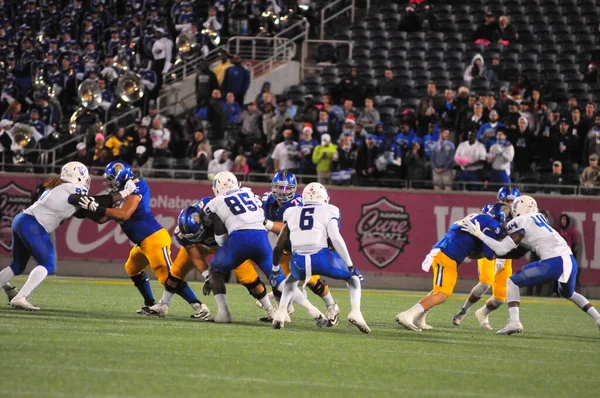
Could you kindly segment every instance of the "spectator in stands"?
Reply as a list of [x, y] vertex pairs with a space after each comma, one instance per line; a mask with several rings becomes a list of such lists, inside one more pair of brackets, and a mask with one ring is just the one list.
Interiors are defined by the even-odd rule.
[[72, 159], [72, 161], [77, 161], [89, 167], [92, 163], [92, 155], [88, 150], [85, 143], [81, 142], [76, 145], [76, 151], [75, 155]]
[[213, 90], [212, 94], [211, 99], [208, 105], [207, 116], [207, 121], [210, 123], [212, 132], [211, 135], [211, 140], [215, 141], [224, 139], [225, 131], [225, 126], [227, 121], [226, 117], [225, 112], [221, 103], [221, 91], [217, 90]]
[[[519, 112], [520, 117], [524, 117], [528, 119], [528, 124], [533, 131], [536, 127], [536, 123], [535, 118], [531, 111], [531, 104], [529, 101], [523, 100], [519, 105], [519, 109], [518, 114]], [[517, 121], [518, 123], [518, 118]]]
[[377, 109], [374, 108], [374, 102], [372, 98], [368, 97], [365, 100], [365, 106], [358, 116], [357, 122], [361, 124], [369, 133], [373, 133], [375, 130], [375, 126], [380, 120], [380, 115]]
[[597, 64], [594, 60], [588, 64], [588, 68], [582, 81], [588, 84], [594, 84], [598, 83], [598, 71]]
[[488, 11], [485, 16], [485, 20], [484, 24], [480, 25], [475, 32], [473, 36], [473, 40], [475, 43], [487, 45], [495, 43], [499, 40], [499, 28], [498, 24], [495, 20], [494, 15]]
[[253, 172], [264, 173], [267, 168], [267, 160], [268, 152], [263, 144], [259, 141], [254, 141], [250, 152], [246, 154], [246, 158], [251, 171]]
[[563, 173], [563, 166], [561, 162], [556, 159], [552, 164], [552, 173], [547, 173], [543, 174], [540, 183], [547, 186], [551, 185], [554, 187], [549, 187], [543, 190], [547, 193], [554, 194], [566, 194], [573, 193], [573, 190], [557, 188], [553, 186], [569, 185], [571, 181], [566, 173]]
[[[531, 95], [531, 85], [527, 76], [523, 74], [520, 74], [518, 79], [518, 83], [511, 87], [511, 96], [513, 100], [518, 100], [523, 99]], [[575, 102], [575, 106], [577, 105]]]
[[21, 116], [17, 121], [18, 122], [26, 124], [33, 128], [36, 132], [40, 134], [43, 140], [45, 146], [47, 142], [47, 136], [46, 125], [40, 120], [40, 116], [38, 108], [30, 108], [29, 114]]
[[297, 106], [296, 106], [291, 98], [287, 98], [285, 102], [286, 109], [285, 110], [285, 114], [293, 119], [296, 116], [297, 112]]
[[341, 138], [341, 141], [332, 159], [332, 172], [345, 172], [346, 177], [340, 176], [338, 182], [349, 182], [351, 174], [356, 174], [355, 165], [358, 147], [353, 141], [351, 133], [344, 133]]
[[462, 132], [467, 132], [474, 131], [477, 138], [477, 133], [485, 121], [483, 114], [483, 105], [479, 102], [477, 102], [473, 105], [472, 112], [467, 111], [467, 113], [464, 119], [464, 124], [462, 128]]
[[220, 63], [215, 67], [214, 72], [217, 78], [217, 79], [219, 86], [221, 86], [224, 80], [226, 69], [233, 65], [229, 62], [229, 57], [227, 51], [223, 51], [219, 53], [220, 61]]
[[324, 109], [319, 110], [319, 118], [315, 125], [316, 132], [317, 132], [319, 137], [324, 134], [328, 134], [335, 139], [337, 133], [334, 122], [330, 120], [329, 113]]
[[[406, 172], [406, 179], [413, 181], [421, 181], [429, 179], [428, 172], [429, 164], [421, 150], [421, 142], [419, 138], [412, 143], [410, 151], [405, 156], [403, 162]], [[413, 188], [418, 188], [418, 184], [416, 187], [413, 184]]]
[[352, 128], [353, 138], [354, 142], [360, 147], [360, 145], [364, 142], [368, 135], [368, 133], [361, 127], [363, 126], [358, 123], [356, 123], [354, 117], [349, 116], [346, 120], [346, 126]]
[[162, 27], [155, 30], [156, 40], [152, 46], [152, 53], [153, 57], [152, 68], [157, 77], [157, 90], [160, 91], [163, 83], [163, 75], [169, 70], [172, 65], [171, 60], [172, 57], [173, 41], [165, 36], [165, 31]]
[[415, 12], [414, 7], [411, 3], [406, 7], [405, 12], [400, 21], [398, 26], [398, 30], [408, 32], [414, 32], [422, 30], [422, 26], [421, 21], [419, 17]]
[[512, 25], [510, 25], [509, 20], [507, 16], [504, 15], [499, 18], [498, 23], [498, 43], [504, 45], [502, 46], [507, 46], [511, 43], [515, 43], [518, 39], [518, 35], [515, 31]]
[[225, 93], [231, 92], [234, 94], [236, 101], [241, 105], [245, 104], [244, 99], [246, 93], [250, 85], [250, 73], [241, 63], [241, 58], [239, 54], [235, 54], [233, 58], [233, 65], [227, 68], [222, 85], [222, 92]]
[[269, 81], [265, 81], [262, 86], [261, 89], [260, 93], [257, 94], [255, 100], [257, 104], [257, 105], [261, 110], [264, 103], [265, 101], [264, 96], [265, 94], [269, 94], [267, 97], [267, 101], [265, 102], [272, 102], [275, 106], [274, 98], [271, 91], [271, 84]]
[[224, 110], [225, 118], [228, 123], [238, 123], [242, 110], [240, 105], [235, 100], [235, 96], [231, 93], [227, 93], [225, 101], [222, 101], [222, 105]]
[[586, 126], [585, 132], [587, 132], [584, 134], [588, 134], [591, 129], [594, 128], [595, 120], [596, 116], [595, 112], [596, 108], [595, 103], [591, 102], [587, 102], [585, 109], [585, 113], [582, 118], [583, 119]]
[[514, 180], [518, 180], [519, 177], [522, 176], [531, 171], [531, 167], [533, 160], [532, 155], [535, 151], [536, 142], [535, 137], [529, 128], [527, 118], [521, 117], [518, 122], [518, 129], [515, 131], [509, 131], [509, 136], [508, 138], [512, 144], [515, 152], [513, 162]]
[[247, 163], [247, 160], [245, 156], [240, 154], [240, 155], [236, 156], [232, 167], [231, 172], [238, 174], [247, 174], [251, 171]]
[[552, 137], [551, 159], [554, 161], [558, 160], [561, 162], [561, 166], [565, 168], [567, 173], [570, 173], [572, 167], [576, 166], [579, 162], [581, 158], [576, 158], [578, 143], [578, 137], [572, 134], [570, 124], [566, 118], [562, 118], [560, 122], [559, 132], [560, 133]]
[[[95, 143], [93, 155], [92, 160], [92, 167], [105, 167], [110, 161], [110, 152], [105, 146], [105, 136], [101, 133], [97, 133], [94, 139]], [[100, 171], [94, 171], [93, 174], [96, 175], [100, 175], [103, 173]]]
[[490, 170], [489, 181], [493, 183], [509, 184], [511, 182], [510, 177], [510, 171], [511, 163], [514, 157], [514, 148], [510, 141], [507, 140], [507, 131], [505, 127], [501, 127], [496, 132], [496, 141], [490, 148], [487, 158], [488, 161], [491, 165]]
[[455, 94], [454, 90], [450, 89], [446, 89], [444, 93], [444, 100], [443, 104], [440, 109], [436, 110], [440, 118], [440, 122], [444, 124], [454, 132], [456, 125], [458, 113], [458, 106], [455, 100]]
[[203, 130], [197, 130], [194, 134], [193, 138], [188, 148], [187, 153], [187, 157], [192, 159], [192, 165], [193, 169], [198, 170], [206, 170], [208, 166], [208, 162], [212, 160], [212, 148], [210, 144], [206, 139]]
[[580, 176], [581, 193], [585, 195], [597, 195], [600, 191], [597, 189], [592, 189], [600, 186], [600, 166], [598, 166], [599, 157], [595, 152], [589, 156], [589, 166], [584, 169]]
[[384, 78], [378, 80], [377, 89], [377, 94], [381, 96], [388, 96], [398, 98], [401, 96], [400, 88], [398, 82], [395, 81], [392, 69], [388, 67], [384, 72]]
[[364, 142], [358, 148], [355, 167], [357, 176], [362, 179], [369, 178], [375, 178], [380, 174], [376, 166], [376, 160], [380, 155], [380, 151], [376, 144], [377, 137], [373, 134], [369, 134]]
[[438, 30], [437, 23], [437, 18], [433, 11], [432, 6], [429, 5], [425, 5], [424, 9], [423, 22], [422, 24], [423, 30], [426, 30], [434, 32]]
[[288, 170], [295, 173], [298, 168], [298, 158], [299, 146], [298, 142], [293, 140], [293, 132], [291, 128], [285, 128], [282, 134], [284, 140], [278, 144], [276, 146], [271, 156], [274, 162], [274, 169], [277, 171], [284, 170]]
[[262, 134], [261, 140], [268, 140], [274, 129], [275, 124], [274, 123], [276, 117], [273, 105], [269, 103], [264, 104], [264, 109], [259, 118], [259, 129]]
[[156, 118], [160, 119], [162, 124], [166, 123], [167, 119], [163, 116], [158, 113], [158, 110], [155, 102], [150, 100], [148, 108], [148, 115], [142, 118], [141, 123], [143, 125], [149, 128], [151, 127], [154, 119]]
[[477, 137], [478, 141], [482, 142], [488, 149], [491, 146], [495, 138], [497, 129], [500, 127], [504, 127], [504, 124], [499, 122], [499, 117], [498, 113], [495, 109], [490, 112], [489, 117], [489, 122], [482, 125], [478, 132]]
[[302, 131], [302, 137], [299, 142], [299, 154], [298, 154], [300, 162], [299, 165], [299, 174], [310, 175], [316, 175], [316, 170], [315, 165], [312, 160], [313, 160], [313, 155], [315, 148], [320, 144], [313, 137], [313, 129], [311, 124], [305, 124]]
[[241, 129], [241, 133], [244, 139], [248, 139], [253, 140], [260, 139], [259, 120], [261, 115], [257, 108], [257, 103], [253, 101], [248, 104], [247, 108], [243, 111], [240, 117]]
[[463, 76], [464, 83], [467, 87], [471, 87], [472, 82], [477, 81], [486, 81], [486, 71], [484, 65], [484, 60], [482, 54], [476, 54], [472, 59], [471, 63], [466, 69]]
[[[458, 178], [459, 181], [466, 182], [479, 182], [483, 181], [482, 171], [487, 159], [487, 154], [485, 146], [481, 142], [477, 141], [477, 134], [475, 130], [471, 130], [468, 134], [468, 140], [460, 143], [456, 150], [454, 160], [461, 168]], [[471, 187], [467, 185], [467, 190], [479, 190], [479, 186], [475, 185]]]
[[318, 182], [328, 186], [331, 180], [332, 162], [334, 155], [337, 151], [337, 146], [331, 142], [331, 137], [327, 134], [321, 135], [321, 144], [316, 147], [312, 156], [312, 161], [316, 166]]
[[417, 138], [417, 136], [411, 127], [411, 123], [409, 121], [405, 120], [401, 122], [401, 123], [399, 132], [396, 137], [396, 143], [395, 141], [397, 147], [400, 151], [402, 155], [406, 153], [410, 150], [412, 142]]
[[153, 153], [153, 146], [151, 138], [148, 135], [148, 131], [147, 127], [140, 123], [139, 120], [136, 120], [136, 133], [133, 141], [130, 146], [136, 149], [141, 146], [145, 148], [144, 156], [148, 157], [152, 157]]
[[128, 154], [129, 150], [129, 146], [133, 139], [125, 134], [125, 127], [119, 127], [115, 135], [111, 136], [106, 142], [105, 146], [112, 151], [112, 155], [113, 159], [119, 159], [124, 160]]
[[155, 118], [152, 122], [152, 126], [149, 132], [151, 138], [153, 143], [153, 150], [154, 156], [169, 156], [169, 143], [171, 139], [171, 133], [168, 128], [163, 127], [163, 123], [159, 118]]
[[582, 164], [585, 164], [585, 160], [589, 158], [590, 155], [595, 154], [600, 154], [600, 113], [595, 116], [595, 124], [588, 132], [583, 145], [583, 160]]
[[436, 119], [436, 112], [432, 98], [426, 97], [420, 103], [417, 110], [417, 127], [418, 135], [422, 137], [427, 134], [429, 123], [435, 123]]
[[454, 162], [455, 148], [454, 144], [449, 141], [450, 131], [446, 126], [440, 128], [439, 137], [439, 141], [433, 146], [430, 159], [432, 171], [432, 178], [434, 186], [434, 190], [452, 190], [453, 177], [452, 168]]
[[441, 108], [442, 108], [444, 103], [444, 99], [440, 96], [438, 94], [436, 85], [434, 81], [430, 81], [427, 85], [427, 96], [421, 99], [420, 103], [431, 101], [432, 104], [436, 112]]
[[206, 107], [212, 95], [213, 91], [219, 89], [219, 83], [216, 75], [209, 67], [207, 60], [201, 60], [199, 68], [196, 75], [195, 82], [196, 105], [198, 109]]
[[294, 124], [294, 122], [292, 118], [288, 116], [284, 119], [284, 123], [283, 124], [279, 129], [278, 134], [277, 132], [276, 142], [278, 142], [282, 139], [283, 135], [284, 130], [290, 130], [292, 133], [292, 138], [291, 136], [292, 141], [298, 141], [300, 137], [300, 133]]
[[207, 172], [208, 176], [208, 180], [212, 180], [216, 174], [222, 171], [230, 171], [232, 167], [233, 163], [229, 157], [229, 153], [224, 149], [219, 149], [214, 152], [214, 159], [209, 162]]
[[4, 119], [0, 121], [0, 163], [11, 164], [13, 163], [13, 151], [17, 150], [18, 148], [17, 144], [15, 143], [13, 135], [11, 131], [13, 124], [11, 120]]
[[9, 106], [2, 116], [2, 119], [5, 119], [13, 121], [13, 122], [17, 120], [21, 117], [21, 111], [22, 107], [20, 102], [15, 100], [11, 102]]

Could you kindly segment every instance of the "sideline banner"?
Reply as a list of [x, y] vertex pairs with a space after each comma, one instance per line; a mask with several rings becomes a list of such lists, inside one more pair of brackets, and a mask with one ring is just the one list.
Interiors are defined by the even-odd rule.
[[[450, 224], [470, 213], [479, 211], [484, 204], [496, 201], [494, 194], [414, 192], [394, 190], [376, 190], [342, 188], [330, 190], [331, 203], [339, 207], [342, 215], [341, 224], [342, 233], [354, 262], [361, 271], [414, 275], [424, 275], [420, 265], [432, 246], [446, 231]], [[580, 283], [600, 286], [600, 201], [594, 198], [535, 195], [539, 208], [549, 211], [556, 225], [562, 212], [569, 214], [580, 236], [580, 250], [578, 254], [578, 262], [581, 270]], [[70, 219], [56, 231], [58, 258], [89, 260], [110, 260], [124, 263], [132, 246], [115, 221], [98, 226], [89, 220]], [[211, 184], [189, 181], [148, 180], [152, 195], [151, 205], [156, 218], [169, 232], [173, 232], [178, 214], [183, 207], [193, 204], [199, 198], [212, 195]], [[12, 238], [10, 228], [13, 217], [29, 205], [37, 184], [42, 182], [41, 177], [8, 175], [0, 175], [0, 255], [9, 256]], [[459, 275], [465, 277], [475, 277], [477, 273], [475, 261], [466, 261], [460, 268]], [[260, 196], [271, 186], [247, 184]], [[93, 180], [91, 192], [98, 192], [103, 188], [99, 180]], [[178, 249], [173, 239], [173, 257]], [[518, 268], [526, 262], [520, 260], [516, 262]]]

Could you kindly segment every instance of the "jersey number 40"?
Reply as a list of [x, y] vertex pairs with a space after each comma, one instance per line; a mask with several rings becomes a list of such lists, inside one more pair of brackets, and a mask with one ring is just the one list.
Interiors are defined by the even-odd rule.
[[237, 215], [242, 214], [248, 212], [246, 211], [252, 212], [256, 211], [258, 208], [256, 204], [250, 197], [248, 193], [243, 192], [236, 195], [230, 196], [224, 199], [225, 202], [228, 207], [233, 215]]

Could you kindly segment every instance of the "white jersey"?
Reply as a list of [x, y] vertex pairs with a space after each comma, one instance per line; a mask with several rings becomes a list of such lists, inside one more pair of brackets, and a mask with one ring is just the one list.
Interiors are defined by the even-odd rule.
[[291, 207], [286, 210], [283, 216], [283, 220], [287, 225], [290, 231], [290, 239], [292, 246], [292, 251], [302, 254], [311, 254], [328, 247], [328, 238], [327, 225], [333, 220], [339, 224], [340, 216], [340, 211], [336, 206], [329, 204], [305, 204], [304, 207]]
[[525, 235], [519, 244], [536, 253], [541, 260], [557, 257], [569, 256], [573, 254], [567, 243], [557, 231], [550, 227], [547, 221], [543, 215], [538, 213], [533, 213], [520, 216], [515, 218], [508, 223], [507, 230], [509, 234], [520, 232]]
[[260, 230], [267, 231], [263, 224], [264, 220], [264, 213], [261, 202], [249, 188], [241, 188], [237, 190], [227, 194], [215, 197], [206, 205], [205, 210], [209, 216], [212, 212], [217, 215], [223, 223], [229, 233], [238, 230]]
[[39, 223], [49, 233], [53, 232], [62, 223], [74, 215], [77, 209], [75, 206], [68, 203], [69, 195], [76, 194], [86, 195], [88, 192], [87, 188], [80, 184], [67, 183], [63, 183], [50, 190], [46, 190], [36, 202], [28, 208], [24, 210], [24, 213], [34, 216]]

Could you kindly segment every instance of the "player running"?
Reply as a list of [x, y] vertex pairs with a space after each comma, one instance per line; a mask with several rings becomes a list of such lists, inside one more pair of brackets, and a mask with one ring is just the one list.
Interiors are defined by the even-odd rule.
[[458, 266], [468, 257], [485, 257], [489, 259], [494, 258], [494, 252], [467, 233], [462, 231], [460, 222], [464, 220], [476, 220], [484, 226], [483, 231], [494, 238], [503, 233], [502, 223], [511, 210], [505, 205], [498, 203], [485, 213], [474, 213], [467, 216], [462, 220], [453, 224], [448, 231], [434, 246], [422, 264], [422, 268], [426, 273], [433, 267], [433, 290], [413, 307], [406, 311], [397, 314], [396, 321], [407, 329], [417, 331], [433, 329], [426, 322], [426, 317], [429, 311], [435, 306], [444, 303], [454, 290], [458, 275]]
[[[170, 279], [166, 279], [168, 286], [172, 281], [174, 286], [185, 282], [184, 278], [194, 266], [205, 278], [203, 293], [208, 296], [211, 292], [208, 266], [205, 257], [215, 254], [218, 247], [215, 241], [213, 223], [203, 210], [211, 199], [206, 197], [201, 199], [193, 205], [183, 209], [179, 214], [177, 226], [174, 233], [175, 238], [181, 247], [171, 269]], [[238, 280], [261, 305], [267, 313], [265, 320], [272, 321], [274, 310], [267, 296], [267, 290], [257, 273], [252, 262], [248, 260], [233, 270]], [[169, 306], [164, 305], [164, 295], [173, 294], [166, 288], [162, 299], [156, 305], [150, 308], [159, 316], [165, 316]], [[204, 319], [208, 319], [209, 314]]]
[[549, 226], [544, 216], [539, 213], [536, 201], [531, 196], [522, 196], [514, 200], [512, 207], [513, 220], [507, 225], [508, 235], [500, 241], [484, 233], [477, 219], [470, 220], [464, 219], [459, 223], [463, 230], [479, 239], [499, 256], [503, 256], [520, 245], [534, 252], [541, 260], [526, 265], [518, 272], [510, 277], [507, 282], [507, 296], [509, 311], [509, 321], [505, 327], [496, 333], [501, 335], [518, 333], [522, 333], [524, 329], [519, 317], [520, 295], [520, 288], [534, 285], [548, 281], [558, 281], [558, 288], [559, 294], [575, 304], [595, 320], [596, 327], [600, 328], [600, 314], [584, 296], [574, 291], [578, 267], [570, 248], [564, 239], [553, 228]]
[[[480, 300], [487, 292], [492, 287], [492, 296], [486, 301], [485, 305], [475, 312], [475, 316], [482, 328], [488, 329], [492, 329], [489, 320], [489, 314], [500, 307], [506, 300], [506, 284], [507, 280], [512, 274], [512, 259], [502, 259], [498, 258], [490, 260], [481, 257], [478, 262], [479, 283], [473, 287], [468, 298], [459, 311], [451, 320], [454, 325], [459, 326], [467, 315], [470, 307]], [[505, 186], [498, 191], [497, 198], [497, 202], [507, 205], [510, 209], [514, 200], [521, 195], [517, 187]], [[509, 214], [505, 222], [509, 222], [513, 215]]]
[[[296, 193], [297, 187], [297, 180], [293, 173], [283, 170], [276, 173], [272, 181], [272, 187], [271, 191], [264, 194], [262, 198], [266, 221], [265, 226], [267, 230], [271, 232], [269, 236], [272, 246], [274, 246], [278, 236], [284, 226], [283, 219], [284, 212], [290, 207], [302, 207], [302, 195]], [[328, 327], [335, 327], [339, 322], [339, 307], [333, 298], [327, 283], [318, 275], [313, 275], [307, 283], [309, 289], [323, 300], [327, 308], [326, 316], [329, 321]], [[281, 268], [285, 276], [289, 276], [290, 270], [291, 248], [288, 242], [281, 257]], [[293, 313], [293, 307], [291, 303], [288, 309], [288, 313]]]
[[70, 162], [62, 167], [60, 179], [53, 179], [48, 188], [35, 203], [14, 217], [12, 224], [12, 248], [13, 260], [10, 266], [0, 271], [0, 286], [5, 286], [15, 275], [19, 275], [24, 271], [31, 256], [36, 260], [37, 265], [31, 272], [23, 288], [10, 301], [10, 306], [14, 308], [32, 311], [37, 311], [41, 309], [30, 303], [27, 298], [37, 286], [49, 275], [53, 274], [56, 269], [56, 262], [55, 251], [50, 236], [62, 223], [72, 217], [77, 211], [76, 202], [69, 201], [71, 196], [77, 194], [87, 194], [90, 187], [90, 179], [87, 167], [79, 162]]
[[[113, 208], [108, 208], [91, 197], [83, 196], [79, 203], [83, 209], [96, 213], [100, 218], [95, 222], [104, 223], [112, 219], [119, 223], [124, 233], [135, 245], [130, 252], [129, 257], [125, 265], [125, 270], [144, 299], [145, 305], [136, 312], [148, 315], [153, 315], [149, 308], [156, 304], [150, 285], [149, 279], [143, 270], [150, 265], [152, 271], [164, 287], [170, 275], [171, 261], [170, 254], [171, 238], [169, 233], [158, 222], [150, 210], [150, 189], [146, 181], [141, 178], [133, 179], [133, 173], [130, 165], [121, 161], [113, 161], [106, 166], [104, 177], [108, 183], [111, 192], [128, 191], [132, 192]], [[178, 294], [188, 302], [194, 310], [194, 317], [205, 318], [208, 308], [201, 303], [187, 284], [180, 284], [169, 289]]]
[[247, 260], [254, 261], [269, 279], [275, 289], [284, 281], [283, 274], [271, 278], [272, 250], [268, 240], [267, 233], [264, 224], [264, 215], [260, 201], [249, 188], [241, 188], [234, 174], [226, 171], [218, 173], [213, 180], [213, 190], [215, 197], [205, 206], [204, 210], [214, 223], [215, 240], [220, 247], [210, 265], [210, 285], [215, 297], [218, 309], [213, 321], [221, 323], [231, 323], [231, 317], [226, 298], [226, 290], [223, 273], [234, 269]]
[[[287, 243], [291, 242], [292, 252], [290, 267], [290, 273], [286, 278], [279, 308], [273, 321], [273, 328], [283, 328], [286, 320], [287, 305], [292, 299], [307, 309], [319, 327], [327, 326], [329, 322], [317, 308], [312, 305], [298, 287], [298, 281], [305, 281], [304, 286], [310, 281], [313, 273], [327, 276], [332, 278], [346, 281], [350, 292], [351, 311], [346, 319], [364, 333], [370, 333], [370, 329], [363, 317], [360, 309], [361, 297], [361, 285], [362, 275], [353, 265], [345, 243], [339, 231], [340, 219], [340, 212], [338, 208], [329, 204], [329, 196], [325, 188], [320, 183], [309, 183], [302, 192], [304, 207], [291, 207], [286, 210], [283, 216], [284, 226], [280, 234], [273, 253], [273, 273], [280, 273], [280, 261]], [[328, 239], [330, 239], [335, 252], [328, 249]]]

